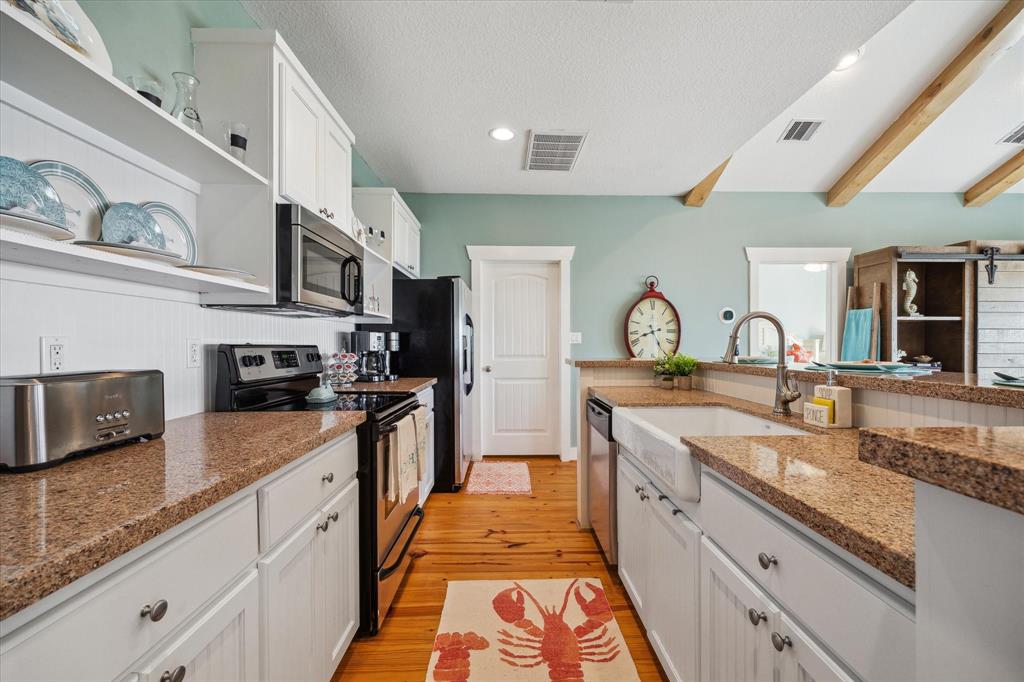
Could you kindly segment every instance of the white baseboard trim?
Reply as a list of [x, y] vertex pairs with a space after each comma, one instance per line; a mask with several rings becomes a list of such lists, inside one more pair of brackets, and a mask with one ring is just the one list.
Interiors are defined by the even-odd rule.
[[578, 447], [571, 447], [567, 453], [560, 454], [560, 460], [564, 462], [577, 460], [578, 451]]

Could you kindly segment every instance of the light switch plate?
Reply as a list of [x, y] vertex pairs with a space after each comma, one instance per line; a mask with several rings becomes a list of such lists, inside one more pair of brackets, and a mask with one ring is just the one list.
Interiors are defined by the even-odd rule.
[[569, 343], [575, 345], [582, 344], [582, 334], [579, 332], [570, 332], [569, 337]]

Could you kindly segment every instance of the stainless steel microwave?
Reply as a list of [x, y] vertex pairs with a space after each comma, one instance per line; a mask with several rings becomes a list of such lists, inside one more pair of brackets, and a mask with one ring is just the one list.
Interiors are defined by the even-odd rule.
[[277, 208], [276, 224], [274, 304], [241, 304], [220, 305], [214, 306], [298, 317], [346, 316], [363, 314], [363, 246], [324, 219], [298, 205], [280, 204]]

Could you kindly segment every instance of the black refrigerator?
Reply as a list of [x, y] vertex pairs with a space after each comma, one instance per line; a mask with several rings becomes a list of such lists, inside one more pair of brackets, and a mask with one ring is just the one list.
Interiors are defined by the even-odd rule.
[[357, 326], [361, 331], [399, 331], [400, 343], [393, 366], [399, 376], [436, 377], [438, 382], [434, 387], [435, 492], [457, 492], [462, 486], [470, 459], [469, 444], [468, 399], [474, 388], [473, 322], [469, 314], [470, 291], [464, 280], [456, 276], [441, 277], [436, 279], [408, 279], [396, 276], [393, 281], [392, 323], [386, 325], [366, 324]]

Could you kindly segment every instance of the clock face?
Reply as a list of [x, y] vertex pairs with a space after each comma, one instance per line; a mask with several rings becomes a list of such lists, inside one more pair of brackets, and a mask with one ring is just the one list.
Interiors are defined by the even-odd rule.
[[678, 315], [674, 308], [666, 299], [652, 296], [640, 300], [629, 312], [626, 323], [626, 340], [631, 354], [635, 357], [645, 359], [656, 359], [669, 355], [674, 355], [679, 348], [680, 328]]

